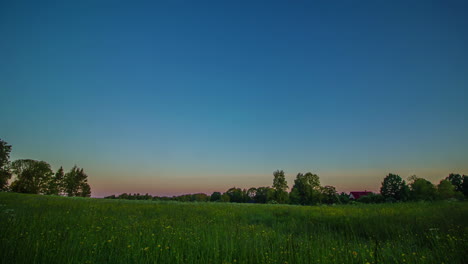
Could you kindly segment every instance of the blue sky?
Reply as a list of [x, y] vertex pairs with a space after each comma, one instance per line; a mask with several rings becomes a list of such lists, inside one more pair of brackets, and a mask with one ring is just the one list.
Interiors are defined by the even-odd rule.
[[377, 190], [383, 177], [391, 171], [405, 177], [414, 174], [436, 182], [453, 171], [468, 174], [468, 122], [466, 104], [468, 97], [468, 5], [466, 1], [291, 1], [180, 1], [1, 1], [0, 6], [0, 84], [1, 94], [0, 137], [13, 145], [12, 159], [30, 158], [48, 161], [55, 168], [62, 165], [67, 169], [76, 164], [86, 169], [95, 196], [124, 192], [146, 192], [162, 195], [196, 192], [223, 191], [233, 186], [246, 187], [271, 185], [273, 170], [285, 169], [290, 186], [296, 173], [310, 171], [318, 173], [323, 184], [332, 184], [340, 190], [370, 189]]

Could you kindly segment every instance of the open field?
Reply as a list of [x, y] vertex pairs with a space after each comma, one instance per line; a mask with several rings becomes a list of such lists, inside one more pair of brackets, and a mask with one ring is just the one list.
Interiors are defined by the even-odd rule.
[[0, 193], [0, 263], [466, 263], [468, 256], [468, 202], [456, 202], [331, 206], [312, 207], [300, 206], [211, 203], [172, 203], [56, 197], [7, 193]]

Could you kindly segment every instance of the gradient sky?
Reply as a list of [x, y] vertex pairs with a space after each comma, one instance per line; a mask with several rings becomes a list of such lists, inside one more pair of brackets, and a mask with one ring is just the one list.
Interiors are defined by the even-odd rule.
[[0, 5], [0, 138], [13, 145], [12, 159], [29, 158], [48, 161], [55, 170], [62, 164], [67, 171], [75, 164], [85, 169], [95, 197], [124, 192], [135, 192], [165, 195], [201, 192], [224, 191], [231, 187], [267, 186], [272, 184], [272, 172], [277, 169], [285, 170], [290, 187], [297, 173], [310, 171], [319, 174], [322, 183], [336, 186], [339, 191], [362, 190], [378, 190], [382, 179], [390, 172], [399, 174], [404, 178], [414, 174], [436, 183], [451, 172], [468, 173], [468, 1], [188, 1], [178, 0], [156, 1], [41, 1], [2, 0]]

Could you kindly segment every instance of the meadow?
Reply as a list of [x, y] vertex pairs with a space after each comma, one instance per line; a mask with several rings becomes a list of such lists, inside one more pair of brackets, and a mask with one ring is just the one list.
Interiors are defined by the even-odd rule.
[[368, 205], [317, 206], [215, 203], [188, 203], [71, 198], [9, 193], [0, 193], [0, 263], [291, 263], [468, 263], [468, 202], [411, 203]]

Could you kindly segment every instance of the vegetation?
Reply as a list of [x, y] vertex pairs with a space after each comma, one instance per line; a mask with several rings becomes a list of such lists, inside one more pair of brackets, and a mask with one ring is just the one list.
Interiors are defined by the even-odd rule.
[[[156, 196], [124, 193], [118, 196], [112, 195], [104, 198], [114, 199], [179, 201], [190, 202], [221, 202], [244, 203], [260, 203], [310, 205], [325, 204], [345, 204], [351, 202], [349, 196], [344, 193], [338, 194], [334, 186], [321, 186], [319, 176], [310, 172], [304, 173], [298, 173], [290, 192], [288, 194], [288, 185], [283, 170], [273, 171], [273, 182], [272, 187], [252, 187], [248, 189], [244, 189], [233, 187], [229, 189], [224, 193], [215, 192], [210, 196], [204, 193], [188, 194], [171, 197], [160, 197]], [[10, 163], [9, 156], [12, 146], [0, 139], [0, 191], [10, 191], [24, 193], [87, 197], [91, 197], [91, 189], [87, 181], [88, 176], [83, 169], [75, 166], [66, 174], [61, 166], [54, 174], [48, 162], [25, 159], [16, 160]], [[372, 203], [415, 201], [429, 201], [449, 199], [455, 199], [462, 200], [468, 197], [468, 176], [452, 173], [443, 180], [436, 186], [429, 181], [414, 175], [408, 178], [408, 184], [398, 175], [390, 173], [384, 178], [379, 194], [373, 194], [360, 198], [355, 202]], [[12, 175], [16, 176], [9, 187], [8, 182]]]
[[[60, 167], [55, 174], [50, 166], [47, 162], [28, 159], [21, 159], [10, 162], [9, 157], [11, 150], [11, 145], [0, 139], [0, 191], [11, 191], [21, 193], [59, 195], [87, 197], [91, 197], [91, 189], [87, 181], [88, 177], [82, 168], [75, 166], [65, 175], [62, 167]], [[14, 179], [10, 185], [7, 184], [14, 175]]]
[[466, 263], [466, 249], [468, 245], [468, 206], [467, 202], [406, 203], [366, 205], [316, 206], [272, 205], [221, 203], [181, 203], [72, 198], [9, 193], [0, 193], [0, 263], [209, 263]]

